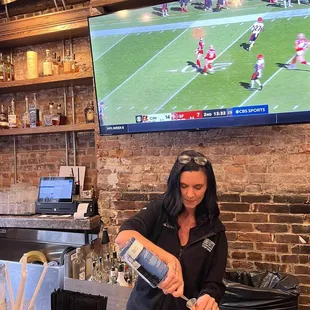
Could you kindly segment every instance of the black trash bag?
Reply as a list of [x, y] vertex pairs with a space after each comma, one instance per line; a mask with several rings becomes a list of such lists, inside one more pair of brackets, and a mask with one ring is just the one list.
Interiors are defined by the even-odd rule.
[[223, 280], [226, 286], [226, 290], [223, 298], [220, 304], [220, 310], [291, 310], [298, 310], [298, 299], [300, 292], [297, 279], [292, 275], [275, 272], [252, 273], [242, 272], [226, 272]]

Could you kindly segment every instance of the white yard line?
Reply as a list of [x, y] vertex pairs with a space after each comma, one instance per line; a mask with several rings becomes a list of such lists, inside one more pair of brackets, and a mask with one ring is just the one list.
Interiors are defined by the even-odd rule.
[[108, 52], [115, 46], [125, 38], [129, 35], [127, 34], [119, 40], [114, 44], [111, 46], [98, 57], [94, 60], [96, 62], [98, 60]]
[[108, 98], [120, 88], [124, 85], [130, 80], [138, 73], [144, 68], [152, 61], [164, 51], [172, 44], [184, 34], [189, 29], [186, 29], [174, 39], [162, 49], [149, 60], [142, 66], [137, 70], [123, 82], [110, 93], [102, 100], [104, 101]]
[[[156, 113], [161, 109], [172, 99], [179, 93], [188, 85], [198, 77], [202, 73], [197, 73], [187, 82], [180, 88], [170, 97], [158, 108], [151, 114], [154, 114]], [[248, 32], [250, 28], [247, 28], [242, 34], [229, 45], [218, 55], [217, 59], [222, 55], [232, 46], [237, 42]]]
[[[271, 75], [269, 79], [267, 79], [265, 83], [263, 83], [264, 88], [265, 86], [265, 85], [269, 83], [276, 75], [282, 71], [285, 67], [284, 66], [280, 68], [272, 75]], [[253, 92], [246, 100], [242, 102], [239, 106], [240, 107], [247, 103], [258, 91], [259, 93], [259, 90], [257, 90]], [[286, 64], [290, 64], [289, 63], [293, 58], [294, 56], [292, 57], [288, 60]]]

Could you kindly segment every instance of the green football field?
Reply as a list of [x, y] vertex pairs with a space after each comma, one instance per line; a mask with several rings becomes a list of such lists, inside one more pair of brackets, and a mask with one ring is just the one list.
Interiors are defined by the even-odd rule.
[[[206, 12], [199, 10], [197, 5], [190, 5], [188, 14], [178, 12], [178, 3], [169, 4], [169, 17], [162, 18], [157, 7], [132, 12], [130, 16], [113, 15], [106, 17], [95, 18], [90, 22], [91, 28], [92, 48], [95, 72], [97, 100], [104, 103], [105, 125], [135, 123], [135, 115], [194, 110], [208, 110], [241, 106], [268, 105], [270, 113], [310, 110], [310, 67], [297, 64], [297, 70], [287, 70], [284, 66], [294, 54], [294, 42], [297, 33], [302, 32], [310, 38], [310, 8], [302, 5], [286, 10], [282, 7], [268, 7], [264, 1], [248, 0], [243, 6], [219, 12]], [[196, 59], [194, 51], [197, 46], [199, 33], [203, 33], [206, 46], [213, 44], [218, 56], [214, 64], [215, 74], [204, 76], [193, 67]], [[264, 85], [263, 91], [249, 91], [248, 87], [258, 53], [265, 55], [265, 67], [261, 81]], [[260, 14], [264, 19], [265, 29], [250, 52], [243, 48], [250, 35], [250, 28]], [[310, 51], [306, 56], [310, 62]]]

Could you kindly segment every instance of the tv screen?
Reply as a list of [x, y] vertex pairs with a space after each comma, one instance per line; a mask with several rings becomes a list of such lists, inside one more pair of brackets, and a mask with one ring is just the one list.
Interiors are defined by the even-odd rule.
[[214, 1], [209, 0], [195, 1], [181, 1], [133, 10], [120, 11], [109, 15], [102, 15], [89, 18], [89, 24], [93, 65], [99, 117], [100, 133], [104, 135], [163, 131], [196, 130], [221, 127], [305, 123], [310, 121], [310, 45], [307, 38], [310, 38], [310, 9], [308, 1], [292, 2], [276, 0], [267, 1], [255, 0]]

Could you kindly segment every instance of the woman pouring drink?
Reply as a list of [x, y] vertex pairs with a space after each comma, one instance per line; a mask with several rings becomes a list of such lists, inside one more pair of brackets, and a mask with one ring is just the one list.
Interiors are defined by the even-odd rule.
[[224, 226], [219, 219], [219, 208], [217, 202], [216, 181], [211, 162], [202, 154], [193, 150], [182, 152], [177, 158], [173, 166], [168, 179], [166, 191], [161, 199], [151, 202], [137, 214], [125, 222], [121, 227], [115, 243], [124, 248], [129, 239], [133, 237], [168, 266], [168, 272], [166, 278], [160, 284], [158, 288], [153, 288], [139, 276], [127, 304], [126, 310], [186, 310], [186, 301], [179, 297], [184, 296], [190, 299], [195, 297], [197, 301], [191, 310], [219, 310], [219, 303], [225, 291], [225, 286], [222, 281], [227, 261], [227, 241]]

